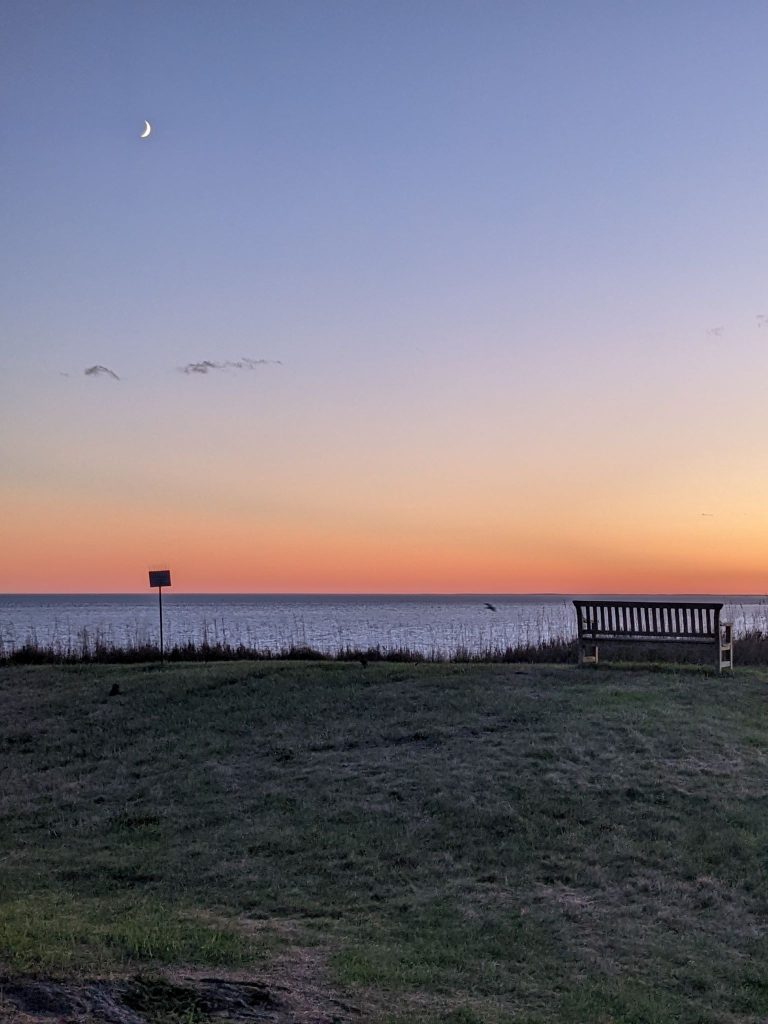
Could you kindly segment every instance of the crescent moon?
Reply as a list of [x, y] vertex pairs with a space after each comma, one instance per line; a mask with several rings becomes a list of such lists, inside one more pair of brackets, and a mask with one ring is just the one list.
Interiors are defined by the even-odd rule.
[[148, 138], [151, 132], [151, 126], [149, 122], [145, 120], [145, 125], [144, 129], [140, 135], [140, 139], [144, 139]]

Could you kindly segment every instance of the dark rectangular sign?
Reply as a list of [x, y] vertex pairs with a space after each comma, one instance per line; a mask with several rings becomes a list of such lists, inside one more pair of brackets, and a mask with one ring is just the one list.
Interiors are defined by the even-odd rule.
[[149, 571], [149, 583], [150, 587], [162, 587], [171, 585], [171, 579], [170, 570], [157, 570], [153, 571]]

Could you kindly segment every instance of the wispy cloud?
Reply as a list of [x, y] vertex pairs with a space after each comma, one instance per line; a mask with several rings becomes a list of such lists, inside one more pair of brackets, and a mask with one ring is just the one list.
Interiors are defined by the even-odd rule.
[[87, 368], [83, 371], [85, 375], [94, 377], [101, 376], [108, 376], [115, 380], [120, 380], [120, 377], [111, 369], [102, 365], [97, 364]]
[[179, 368], [181, 372], [188, 374], [207, 374], [210, 370], [214, 370], [222, 367], [222, 365], [208, 360], [206, 360], [201, 362], [189, 363], [184, 366]]
[[282, 365], [281, 360], [263, 359], [254, 359], [246, 357], [236, 360], [230, 360], [219, 362], [208, 360], [189, 363], [179, 369], [182, 373], [205, 375], [212, 371], [232, 369], [239, 370], [253, 370], [259, 367], [269, 365]]

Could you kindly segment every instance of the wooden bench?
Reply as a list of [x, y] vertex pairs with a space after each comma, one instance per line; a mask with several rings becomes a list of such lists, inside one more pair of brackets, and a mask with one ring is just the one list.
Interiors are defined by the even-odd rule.
[[708, 645], [714, 648], [714, 665], [720, 671], [733, 668], [733, 645], [731, 624], [720, 622], [722, 603], [702, 603], [663, 601], [657, 602], [602, 600], [574, 600], [578, 627], [579, 664], [598, 663], [598, 644], [643, 642], [652, 643], [674, 642]]

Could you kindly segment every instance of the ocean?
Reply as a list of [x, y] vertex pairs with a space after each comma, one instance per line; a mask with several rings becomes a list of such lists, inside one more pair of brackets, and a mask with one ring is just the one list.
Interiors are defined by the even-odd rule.
[[[276, 652], [295, 646], [308, 646], [327, 653], [373, 647], [389, 650], [405, 648], [429, 656], [449, 657], [461, 650], [476, 653], [573, 637], [577, 625], [570, 595], [186, 595], [163, 592], [164, 641], [167, 649], [175, 645], [210, 643], [242, 644], [257, 650]], [[30, 642], [63, 653], [99, 643], [125, 649], [159, 642], [157, 592], [126, 595], [0, 595], [0, 656]], [[736, 636], [753, 627], [768, 631], [768, 597], [751, 595], [708, 596], [676, 595], [684, 599], [723, 600], [725, 620], [733, 622]], [[642, 595], [661, 600], [660, 595]]]

